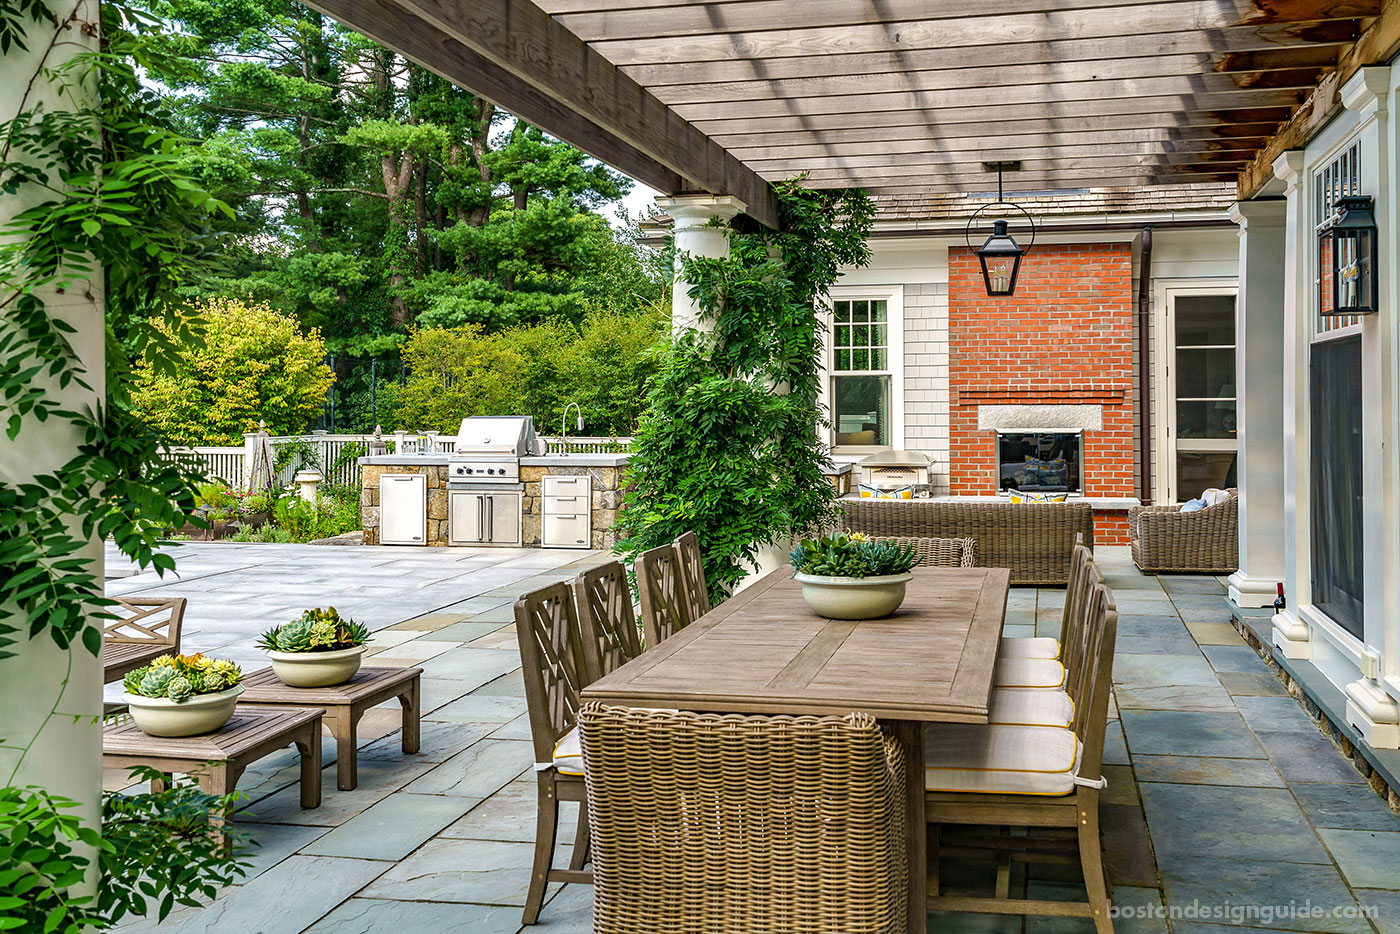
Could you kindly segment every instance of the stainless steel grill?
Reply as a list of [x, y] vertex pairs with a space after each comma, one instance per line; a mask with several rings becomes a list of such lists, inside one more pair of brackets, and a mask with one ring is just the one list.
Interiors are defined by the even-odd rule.
[[448, 481], [449, 488], [487, 484], [513, 484], [519, 482], [519, 457], [541, 452], [542, 445], [535, 432], [532, 416], [474, 416], [461, 420], [454, 452], [449, 460]]

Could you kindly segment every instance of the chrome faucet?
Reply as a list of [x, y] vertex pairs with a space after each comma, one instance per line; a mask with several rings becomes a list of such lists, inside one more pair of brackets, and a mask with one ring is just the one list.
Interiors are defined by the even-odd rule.
[[570, 402], [566, 407], [561, 418], [561, 434], [560, 438], [561, 454], [567, 455], [568, 451], [567, 446], [567, 416], [570, 408], [576, 409], [578, 413], [576, 420], [576, 431], [580, 433], [584, 430], [584, 422], [579, 404], [575, 402]]

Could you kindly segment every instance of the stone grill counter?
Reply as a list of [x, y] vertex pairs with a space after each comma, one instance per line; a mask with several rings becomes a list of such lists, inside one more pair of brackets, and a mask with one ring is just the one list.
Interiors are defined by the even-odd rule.
[[[543, 501], [543, 479], [547, 476], [588, 476], [590, 480], [591, 548], [609, 549], [618, 541], [615, 528], [622, 497], [620, 481], [626, 465], [627, 454], [549, 454], [541, 456], [527, 456], [520, 459], [520, 484], [501, 486], [502, 491], [520, 491], [522, 496], [521, 547], [542, 547]], [[387, 475], [422, 474], [426, 476], [426, 546], [449, 546], [448, 455], [408, 455], [364, 457], [359, 459], [362, 475], [360, 510], [365, 545], [380, 545], [381, 508], [380, 491], [382, 477]]]

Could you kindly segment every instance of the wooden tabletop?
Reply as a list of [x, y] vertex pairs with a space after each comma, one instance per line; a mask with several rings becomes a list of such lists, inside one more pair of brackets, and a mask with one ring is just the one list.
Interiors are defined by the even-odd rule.
[[901, 609], [888, 619], [862, 621], [827, 620], [809, 611], [788, 568], [778, 569], [667, 640], [584, 689], [583, 700], [634, 706], [672, 707], [686, 710], [831, 715], [862, 711], [882, 719], [934, 722], [985, 722], [1010, 581], [1010, 571], [996, 568], [916, 568]]
[[423, 669], [419, 667], [366, 667], [360, 668], [348, 682], [332, 686], [303, 688], [287, 685], [278, 678], [271, 667], [261, 668], [246, 675], [242, 683], [245, 689], [239, 700], [259, 704], [271, 703], [335, 705], [351, 703], [390, 688], [405, 685], [421, 674]]
[[272, 737], [295, 730], [307, 722], [322, 717], [323, 710], [315, 708], [246, 707], [239, 705], [231, 718], [220, 730], [211, 733], [187, 737], [157, 737], [146, 734], [129, 718], [106, 725], [103, 731], [103, 753], [109, 755], [157, 756], [212, 760], [232, 759]]

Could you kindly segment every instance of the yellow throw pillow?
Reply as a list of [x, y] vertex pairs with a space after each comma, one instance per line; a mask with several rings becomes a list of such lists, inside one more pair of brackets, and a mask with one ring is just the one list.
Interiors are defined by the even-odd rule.
[[1051, 493], [1025, 492], [1017, 490], [1008, 490], [1011, 503], [1058, 503], [1067, 501], [1068, 493]]
[[914, 486], [908, 486], [896, 489], [884, 490], [863, 484], [859, 485], [859, 498], [888, 499], [913, 499]]

